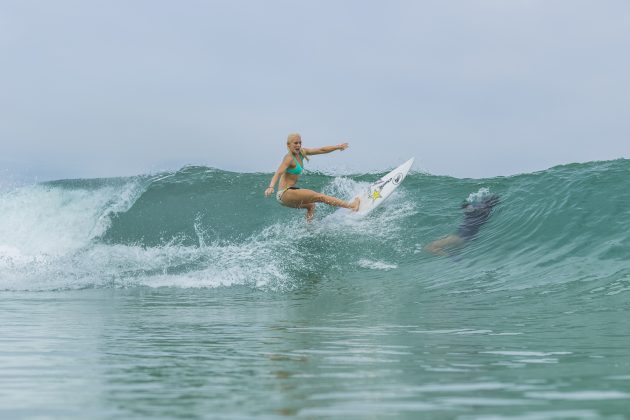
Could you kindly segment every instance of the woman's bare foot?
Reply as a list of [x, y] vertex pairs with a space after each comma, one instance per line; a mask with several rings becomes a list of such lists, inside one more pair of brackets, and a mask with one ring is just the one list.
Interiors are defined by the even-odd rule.
[[354, 212], [357, 212], [359, 209], [360, 203], [360, 199], [361, 198], [357, 197], [352, 201], [350, 209]]

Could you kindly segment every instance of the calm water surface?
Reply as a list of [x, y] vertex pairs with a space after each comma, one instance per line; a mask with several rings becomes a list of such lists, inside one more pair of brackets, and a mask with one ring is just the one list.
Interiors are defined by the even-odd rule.
[[296, 292], [274, 293], [235, 287], [220, 289], [135, 288], [44, 292], [2, 292], [0, 350], [0, 414], [2, 418], [151, 418], [346, 417], [463, 418], [625, 418], [630, 415], [630, 344], [627, 325], [629, 305], [620, 297], [610, 296], [610, 307], [590, 307], [588, 298], [566, 303], [567, 291], [542, 293], [536, 296], [514, 293], [497, 293], [495, 301], [480, 293], [453, 293], [446, 299], [439, 290], [414, 291], [413, 281], [387, 285], [381, 279], [357, 278], [341, 284], [330, 281], [315, 281]]

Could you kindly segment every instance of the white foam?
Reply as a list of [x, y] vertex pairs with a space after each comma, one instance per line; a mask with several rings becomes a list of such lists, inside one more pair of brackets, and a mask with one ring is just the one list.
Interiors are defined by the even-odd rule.
[[472, 204], [479, 203], [486, 197], [491, 194], [490, 193], [489, 188], [485, 187], [481, 187], [477, 192], [469, 194], [468, 199], [467, 197], [466, 201]]
[[200, 246], [184, 246], [174, 241], [159, 247], [150, 247], [116, 244], [91, 243], [74, 252], [63, 255], [28, 257], [13, 248], [5, 247], [0, 249], [7, 259], [0, 267], [0, 290], [36, 290], [77, 289], [89, 287], [124, 287], [143, 286], [156, 287], [209, 288], [238, 285], [278, 290], [292, 288], [296, 282], [291, 281], [290, 271], [296, 267], [308, 267], [308, 260], [290, 245], [292, 241], [310, 234], [303, 229], [303, 223], [300, 219], [302, 230], [290, 223], [273, 226], [251, 237], [243, 243], [231, 244], [227, 243], [204, 243]]
[[[318, 269], [320, 264], [332, 265], [334, 261], [323, 261], [304, 252], [304, 247], [295, 244], [324, 243], [330, 240], [344, 240], [350, 243], [358, 238], [390, 238], [400, 228], [402, 220], [415, 212], [414, 205], [406, 201], [404, 192], [396, 192], [382, 207], [391, 206], [387, 211], [376, 211], [363, 219], [353, 219], [324, 205], [319, 206], [315, 222], [306, 226], [302, 214], [293, 213], [286, 219], [235, 243], [213, 242], [201, 220], [197, 219], [194, 224], [198, 246], [186, 246], [176, 240], [158, 247], [147, 247], [139, 245], [107, 244], [95, 240], [108, 229], [110, 212], [123, 212], [132, 206], [144, 189], [143, 184], [131, 184], [105, 187], [96, 190], [68, 189], [42, 185], [27, 187], [0, 196], [0, 212], [6, 216], [0, 222], [0, 290], [45, 290], [96, 287], [190, 287], [209, 288], [239, 285], [274, 290], [290, 290], [298, 285], [304, 273]], [[326, 187], [329, 194], [349, 198], [364, 185], [345, 178], [337, 178]], [[343, 263], [376, 270], [389, 270], [397, 268], [395, 263], [367, 258], [361, 258]]]
[[399, 267], [395, 264], [391, 264], [386, 262], [380, 261], [375, 261], [367, 259], [361, 259], [356, 263], [361, 267], [370, 269], [375, 270], [381, 270], [388, 271]]
[[141, 189], [137, 183], [133, 182], [118, 187], [108, 186], [97, 190], [79, 189], [67, 189], [42, 185], [31, 185], [0, 194], [0, 258], [18, 263], [22, 261], [30, 262], [30, 258], [67, 255], [88, 244], [91, 239], [103, 233], [109, 225], [109, 213], [113, 211], [123, 211], [130, 207], [141, 193]]

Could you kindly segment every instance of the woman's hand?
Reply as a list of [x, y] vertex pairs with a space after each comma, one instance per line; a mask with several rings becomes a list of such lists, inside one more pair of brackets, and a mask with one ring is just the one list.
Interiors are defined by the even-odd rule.
[[349, 146], [349, 144], [347, 143], [342, 143], [344, 144], [340, 144], [336, 146], [338, 150], [342, 151], [348, 148]]
[[264, 193], [266, 197], [269, 197], [272, 193], [273, 195], [274, 189], [273, 187], [268, 187], [265, 191]]

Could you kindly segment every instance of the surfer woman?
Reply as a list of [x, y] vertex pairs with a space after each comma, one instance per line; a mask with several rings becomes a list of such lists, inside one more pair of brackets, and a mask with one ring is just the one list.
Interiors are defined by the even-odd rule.
[[274, 191], [274, 186], [279, 181], [279, 189], [276, 194], [276, 198], [279, 203], [285, 206], [295, 208], [307, 208], [306, 218], [309, 222], [313, 219], [315, 208], [315, 203], [322, 202], [329, 205], [346, 208], [356, 211], [358, 210], [360, 201], [358, 197], [350, 203], [334, 197], [325, 195], [308, 189], [304, 189], [295, 187], [300, 175], [303, 170], [304, 160], [308, 160], [309, 155], [325, 154], [338, 150], [344, 151], [348, 146], [348, 142], [334, 146], [327, 146], [316, 148], [302, 148], [302, 142], [300, 134], [293, 133], [288, 136], [287, 143], [287, 147], [289, 152], [283, 159], [272, 179], [269, 186], [265, 191], [265, 196], [270, 196]]

